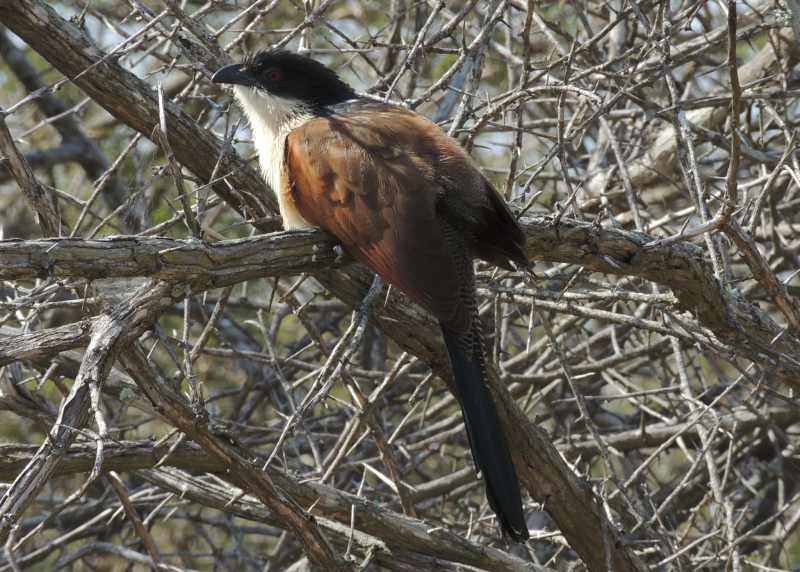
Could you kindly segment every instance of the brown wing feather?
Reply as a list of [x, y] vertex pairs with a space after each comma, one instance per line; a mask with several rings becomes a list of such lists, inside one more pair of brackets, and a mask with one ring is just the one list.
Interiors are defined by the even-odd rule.
[[308, 221], [332, 233], [352, 255], [434, 313], [440, 321], [462, 328], [468, 327], [470, 317], [456, 295], [458, 284], [455, 262], [448, 250], [437, 218], [436, 201], [437, 197], [436, 166], [440, 159], [440, 153], [432, 139], [419, 131], [430, 127], [418, 122], [413, 114], [401, 112], [385, 113], [371, 111], [310, 120], [289, 134], [286, 147], [286, 161], [294, 201], [301, 215]]
[[508, 265], [508, 259], [521, 260], [521, 233], [507, 208], [462, 148], [436, 125], [419, 115], [397, 107], [372, 105], [362, 110], [350, 110], [347, 114], [312, 119], [290, 133], [286, 145], [286, 161], [292, 197], [300, 213], [307, 221], [332, 233], [352, 255], [434, 313], [440, 321], [457, 331], [468, 329], [470, 320], [469, 311], [458, 298], [457, 262], [443, 235], [442, 223], [446, 223], [457, 231], [473, 254], [498, 264]]

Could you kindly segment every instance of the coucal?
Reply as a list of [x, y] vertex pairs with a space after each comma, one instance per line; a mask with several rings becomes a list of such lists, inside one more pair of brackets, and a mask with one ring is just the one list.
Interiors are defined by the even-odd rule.
[[476, 299], [473, 258], [477, 257], [504, 268], [525, 267], [524, 236], [509, 208], [458, 143], [427, 118], [403, 108], [362, 98], [334, 72], [315, 60], [285, 51], [265, 51], [216, 71], [213, 82], [233, 85], [234, 93], [249, 120], [263, 175], [276, 194], [285, 229], [322, 228], [336, 237], [347, 252], [428, 310], [439, 320], [475, 462], [485, 481], [487, 496], [505, 534], [517, 541], [528, 538], [518, 481], [499, 418], [486, 383], [486, 359]]

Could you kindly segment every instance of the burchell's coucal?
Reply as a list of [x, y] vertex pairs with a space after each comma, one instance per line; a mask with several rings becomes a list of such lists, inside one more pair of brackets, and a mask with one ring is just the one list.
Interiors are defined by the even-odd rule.
[[332, 71], [316, 61], [285, 51], [267, 51], [217, 71], [212, 78], [215, 83], [230, 84], [250, 123], [263, 175], [276, 193], [285, 229], [319, 227], [336, 236], [346, 251], [433, 313], [441, 326], [474, 459], [485, 480], [488, 499], [506, 534], [517, 541], [528, 537], [518, 481], [499, 418], [486, 383], [486, 363], [475, 292], [473, 261], [474, 256], [505, 268], [528, 265], [523, 249], [524, 236], [507, 206], [459, 144], [428, 119], [407, 109], [362, 98]]

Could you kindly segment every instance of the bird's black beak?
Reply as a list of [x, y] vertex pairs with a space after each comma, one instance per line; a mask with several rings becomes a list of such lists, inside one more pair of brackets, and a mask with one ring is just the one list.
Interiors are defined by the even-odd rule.
[[220, 84], [230, 84], [247, 86], [251, 86], [255, 85], [255, 78], [246, 69], [245, 64], [232, 64], [223, 67], [216, 71], [212, 77], [212, 82]]

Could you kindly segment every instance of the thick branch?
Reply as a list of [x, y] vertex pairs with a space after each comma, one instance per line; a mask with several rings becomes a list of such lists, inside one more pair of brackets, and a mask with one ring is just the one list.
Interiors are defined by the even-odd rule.
[[79, 322], [72, 323], [48, 329], [21, 333], [11, 333], [4, 327], [0, 327], [0, 366], [17, 361], [42, 359], [67, 350], [88, 345], [91, 333], [92, 325], [92, 320], [84, 320]]
[[[526, 250], [532, 260], [576, 264], [592, 271], [642, 278], [670, 287], [684, 310], [691, 313], [732, 351], [757, 363], [766, 362], [785, 383], [800, 385], [800, 366], [791, 356], [800, 354], [800, 342], [787, 333], [774, 342], [781, 330], [766, 313], [718, 283], [702, 249], [688, 242], [661, 243], [648, 235], [563, 219], [556, 227], [545, 217], [526, 217], [522, 221], [527, 237]], [[161, 238], [123, 237], [89, 241], [68, 239], [21, 241], [0, 241], [0, 279], [67, 277], [91, 279], [145, 276], [190, 284], [197, 290], [227, 286], [249, 279], [303, 272], [327, 271], [335, 265], [334, 241], [320, 231], [292, 231], [239, 240], [208, 243]], [[80, 346], [86, 338], [78, 338], [78, 324], [52, 334], [52, 351]], [[398, 309], [407, 323], [410, 315], [419, 316], [424, 312], [400, 304]], [[32, 333], [17, 342], [33, 340], [37, 334]], [[9, 343], [0, 343], [0, 365], [4, 360], [2, 348]], [[68, 338], [58, 339], [68, 333], [75, 338], [72, 346]], [[353, 300], [358, 299], [359, 293], [353, 292]]]
[[201, 288], [215, 288], [234, 284], [254, 278], [306, 272], [334, 266], [336, 262], [335, 242], [322, 231], [291, 231], [243, 239], [210, 243], [155, 237], [118, 237], [95, 240], [70, 239], [25, 241], [13, 240], [0, 241], [0, 279], [64, 278], [71, 277], [92, 280], [107, 278], [148, 277], [174, 282], [185, 282]]

